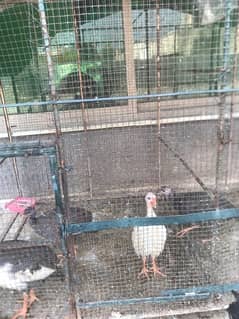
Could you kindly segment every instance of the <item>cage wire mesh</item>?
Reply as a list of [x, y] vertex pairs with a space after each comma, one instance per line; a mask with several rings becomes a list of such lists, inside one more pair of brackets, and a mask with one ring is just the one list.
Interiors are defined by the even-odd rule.
[[[34, 274], [41, 266], [39, 257], [55, 271], [45, 281], [30, 281], [27, 292], [33, 287], [40, 300], [27, 308], [30, 318], [65, 318], [75, 304], [78, 316], [85, 318], [115, 318], [120, 316], [144, 318], [222, 308], [232, 299], [224, 297], [219, 300], [212, 295], [238, 285], [238, 179], [238, 49], [239, 31], [238, 4], [236, 0], [156, 1], [101, 0], [27, 1], [3, 0], [0, 5], [0, 126], [1, 150], [15, 144], [17, 152], [8, 157], [7, 152], [0, 162], [1, 223], [0, 271], [19, 271], [28, 266]], [[164, 248], [154, 257], [164, 276], [138, 276], [143, 263], [135, 250], [132, 235], [134, 227], [144, 227], [142, 243], [149, 245], [156, 222], [147, 227], [145, 196], [148, 191], [154, 191], [158, 201], [155, 215], [162, 217], [167, 229], [167, 237]], [[1, 305], [0, 314], [11, 316], [17, 309], [16, 301], [22, 297], [14, 281], [10, 289], [0, 286]], [[22, 215], [7, 211], [4, 204], [19, 197], [37, 198], [34, 215]], [[42, 146], [47, 143], [56, 144], [56, 166], [53, 173], [48, 154], [34, 156], [29, 150], [20, 157], [17, 153], [27, 145], [34, 146], [37, 140]], [[59, 175], [62, 194], [56, 194], [54, 180]], [[145, 256], [148, 269], [153, 266], [152, 256]], [[56, 200], [64, 199], [64, 207], [57, 207]], [[7, 263], [13, 264], [12, 268], [1, 267]], [[194, 215], [201, 216], [196, 222]]]
[[[20, 316], [18, 312], [21, 307], [22, 302], [24, 311], [23, 292], [27, 294], [25, 300], [28, 304], [26, 311], [30, 306], [31, 302], [35, 300], [30, 297], [33, 292], [41, 300], [41, 304], [33, 306], [35, 311], [31, 312], [30, 318], [44, 317], [54, 318], [58, 315], [63, 318], [68, 311], [64, 305], [65, 301], [68, 297], [67, 293], [64, 270], [60, 257], [61, 251], [60, 238], [52, 181], [48, 156], [31, 156], [30, 142], [26, 143], [29, 147], [28, 152], [25, 153], [23, 157], [12, 157], [7, 143], [1, 146], [1, 157], [4, 150], [9, 156], [3, 157], [5, 161], [1, 163], [1, 175], [2, 179], [1, 188], [1, 199], [0, 218], [1, 222], [0, 233], [0, 266], [1, 286], [0, 293], [2, 301], [0, 311], [1, 316], [13, 316], [14, 312]], [[6, 293], [6, 290], [12, 291], [12, 293]], [[52, 305], [53, 297], [56, 303]], [[48, 278], [44, 282], [40, 279]], [[13, 151], [17, 154], [17, 148]], [[15, 145], [20, 146], [17, 142]]]

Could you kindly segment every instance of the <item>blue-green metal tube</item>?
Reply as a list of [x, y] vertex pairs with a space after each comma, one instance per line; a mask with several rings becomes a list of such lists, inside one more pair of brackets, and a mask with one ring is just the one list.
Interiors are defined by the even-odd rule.
[[112, 101], [133, 100], [131, 99], [137, 100], [154, 98], [173, 97], [181, 96], [200, 95], [219, 94], [223, 93], [227, 94], [232, 93], [239, 93], [239, 88], [225, 88], [223, 89], [205, 90], [183, 91], [163, 93], [158, 93], [146, 95], [127, 96], [111, 97], [94, 98], [82, 99], [74, 99], [58, 100], [54, 100], [34, 102], [13, 103], [5, 104], [0, 104], [0, 108], [7, 107], [7, 108], [20, 106], [18, 107], [28, 106], [35, 107], [39, 106], [54, 105], [65, 105], [75, 103], [83, 103], [94, 102], [97, 107], [97, 102]]
[[148, 218], [150, 217], [139, 218], [126, 218], [111, 220], [95, 222], [84, 223], [78, 224], [70, 224], [66, 226], [66, 232], [70, 234], [78, 234], [88, 232], [96, 231], [100, 231], [110, 229], [126, 228], [138, 226], [162, 225], [170, 225], [189, 224], [199, 222], [203, 222], [217, 220], [223, 220], [231, 218], [239, 218], [239, 209], [232, 208], [230, 209], [226, 209], [211, 211], [195, 213], [187, 214], [183, 215], [165, 216], [156, 217]]
[[212, 285], [184, 288], [186, 289], [180, 289], [164, 290], [160, 292], [160, 296], [150, 297], [124, 299], [110, 300], [90, 302], [78, 302], [77, 305], [79, 308], [86, 309], [102, 307], [122, 306], [125, 305], [134, 304], [157, 303], [161, 303], [170, 302], [191, 300], [200, 299], [206, 299], [212, 294], [225, 293], [230, 292], [233, 290], [239, 290], [239, 283], [229, 283], [231, 284]]

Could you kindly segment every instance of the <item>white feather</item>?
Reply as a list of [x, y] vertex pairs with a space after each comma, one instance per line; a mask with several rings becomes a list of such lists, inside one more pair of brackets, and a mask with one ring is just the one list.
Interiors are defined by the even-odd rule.
[[28, 269], [21, 271], [13, 272], [13, 265], [9, 263], [7, 263], [0, 267], [0, 287], [5, 288], [17, 290], [23, 290], [27, 289], [27, 283], [44, 279], [51, 275], [56, 270], [46, 267], [42, 266], [38, 269], [32, 272]]

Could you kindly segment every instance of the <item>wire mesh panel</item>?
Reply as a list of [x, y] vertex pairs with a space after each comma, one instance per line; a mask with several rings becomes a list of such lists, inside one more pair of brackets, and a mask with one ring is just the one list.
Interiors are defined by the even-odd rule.
[[[9, 263], [20, 267], [15, 256], [18, 252], [23, 264], [42, 253], [55, 271], [39, 287], [40, 301], [30, 308], [31, 299], [25, 301], [25, 307], [32, 317], [66, 317], [65, 308], [69, 301], [70, 309], [87, 318], [118, 318], [122, 313], [144, 317], [174, 313], [216, 305], [213, 294], [238, 288], [238, 242], [236, 234], [238, 230], [238, 127], [238, 4], [236, 0], [214, 1], [209, 0], [183, 1], [92, 0], [88, 1], [65, 0], [11, 1], [0, 2], [0, 142], [16, 146], [17, 152], [0, 159], [1, 186], [0, 191], [2, 227], [0, 257], [3, 272], [11, 273], [12, 269], [5, 260], [10, 256]], [[33, 156], [32, 152], [23, 152], [24, 145], [35, 140], [54, 143], [56, 153], [44, 156]], [[36, 198], [36, 203], [23, 213], [6, 211], [6, 203], [19, 204], [18, 198]], [[159, 201], [158, 207], [147, 214], [144, 198], [148, 191], [153, 191]], [[14, 305], [6, 303], [8, 309], [0, 309], [4, 315], [12, 313]], [[156, 255], [152, 251], [155, 242], [163, 244]], [[35, 260], [31, 273], [39, 270], [39, 260]], [[7, 300], [8, 294], [4, 287], [0, 292], [2, 299]], [[46, 306], [45, 313], [41, 315], [41, 298]], [[19, 227], [14, 226], [17, 220], [23, 220]], [[62, 288], [67, 282], [67, 292]], [[58, 274], [59, 263], [62, 273]], [[219, 301], [217, 307], [224, 307]]]
[[[79, 299], [79, 305], [86, 317], [95, 316], [101, 318], [100, 309], [107, 306], [106, 313], [110, 311], [122, 311], [125, 315], [134, 314], [140, 303], [146, 303], [145, 310], [141, 309], [141, 316], [145, 312], [150, 313], [155, 312], [155, 304], [157, 297], [166, 303], [157, 307], [166, 311], [175, 310], [173, 305], [168, 302], [180, 297], [184, 299], [194, 297], [200, 299], [200, 294], [206, 293], [218, 285], [230, 286], [237, 281], [238, 243], [236, 234], [238, 230], [238, 224], [236, 219], [230, 219], [205, 222], [190, 223], [179, 225], [167, 225], [167, 238], [163, 251], [156, 257], [156, 262], [160, 269], [161, 274], [153, 273], [152, 269], [152, 256], [146, 255], [146, 268], [151, 271], [144, 274], [140, 273], [143, 264], [135, 249], [135, 245], [132, 233], [134, 228], [116, 229], [89, 232], [76, 235], [74, 241], [77, 246], [75, 264], [76, 278], [76, 292]], [[122, 224], [129, 217], [146, 215], [144, 196], [138, 197], [117, 198], [106, 201], [82, 202], [80, 207], [88, 207], [84, 212], [89, 216], [86, 220], [81, 220], [81, 223], [94, 221], [111, 220], [122, 220]], [[204, 192], [173, 193], [166, 200], [163, 195], [156, 211], [158, 216], [169, 216], [190, 214], [192, 212], [203, 212], [212, 211], [215, 206]], [[150, 238], [153, 226], [145, 226], [144, 235], [139, 240], [149, 245], [148, 249], [151, 249]], [[221, 195], [220, 206], [221, 210], [232, 208], [232, 204]], [[154, 245], [160, 240], [159, 234], [155, 233]], [[76, 223], [79, 210], [71, 222]], [[187, 306], [192, 306], [193, 302], [189, 302]], [[182, 302], [181, 309], [186, 306]]]
[[[1, 145], [0, 150], [2, 158], [1, 164], [2, 176], [8, 171], [13, 173], [6, 176], [6, 184], [1, 184], [1, 199], [0, 218], [1, 222], [0, 233], [0, 270], [1, 282], [0, 287], [1, 301], [0, 312], [2, 316], [12, 315], [16, 312], [15, 318], [24, 317], [30, 312], [33, 317], [39, 315], [40, 309], [45, 308], [41, 316], [53, 318], [60, 313], [62, 317], [66, 315], [68, 309], [61, 306], [67, 298], [66, 279], [66, 272], [64, 268], [59, 220], [56, 215], [60, 213], [58, 199], [54, 200], [54, 193], [57, 193], [57, 179], [51, 157], [56, 156], [54, 146], [43, 147], [40, 143], [24, 142], [26, 143], [6, 144]], [[4, 186], [9, 183], [13, 185], [11, 191]], [[52, 307], [52, 299], [57, 300], [57, 305]], [[36, 302], [41, 300], [41, 305], [35, 306]], [[22, 302], [22, 306], [17, 304]], [[47, 284], [43, 283], [44, 279]]]
[[[228, 83], [233, 81], [233, 59], [229, 58], [238, 50], [234, 46], [237, 30], [236, 0], [216, 4], [212, 1], [197, 1], [193, 4], [187, 1], [172, 3], [163, 0], [157, 12], [156, 1], [132, 1], [132, 5], [123, 1], [90, 2], [80, 1], [66, 1], [44, 1], [44, 15], [39, 14], [40, 7], [33, 3], [11, 3], [2, 0], [1, 9], [1, 57], [1, 78], [7, 102], [44, 101], [51, 96], [52, 92], [48, 85], [48, 62], [45, 52], [47, 35], [50, 45], [52, 73], [52, 82], [60, 99], [72, 98], [120, 97], [136, 90], [134, 95], [166, 92], [171, 93], [191, 90], [212, 90], [221, 88], [225, 79]], [[23, 112], [45, 111], [52, 107], [36, 108], [29, 103], [27, 107], [17, 109], [18, 113]], [[158, 60], [156, 56], [160, 56], [160, 92], [158, 80]], [[230, 72], [224, 70], [225, 55]], [[134, 74], [130, 75], [128, 71], [132, 63]], [[79, 103], [72, 103], [71, 108], [79, 108]], [[47, 33], [41, 27], [47, 22]], [[160, 24], [160, 30], [156, 30], [158, 20]], [[101, 106], [110, 104], [102, 102]], [[225, 20], [226, 15], [231, 19]]]
[[[34, 196], [40, 199], [40, 198], [48, 196], [53, 198], [53, 194], [49, 160], [47, 156], [29, 156], [26, 152], [26, 157], [21, 157], [17, 158], [15, 164], [12, 157], [6, 157], [4, 161], [0, 167], [2, 174], [0, 175], [5, 177], [1, 184], [1, 199], [9, 200], [19, 195], [19, 189], [23, 196], [28, 197]], [[15, 172], [16, 167], [19, 173], [18, 176], [18, 182], [16, 177]], [[8, 188], [8, 185], [11, 185], [11, 189]], [[6, 188], [3, 186], [6, 185]]]
[[[107, 233], [92, 234], [79, 237], [79, 275], [83, 289], [79, 291], [79, 297], [82, 303], [87, 302], [102, 302], [113, 299], [117, 303], [118, 299], [155, 297], [164, 295], [164, 290], [171, 289], [196, 287], [201, 285], [228, 284], [232, 283], [237, 277], [231, 278], [232, 273], [236, 274], [237, 270], [234, 264], [239, 259], [235, 255], [235, 251], [238, 251], [237, 247], [232, 247], [230, 252], [230, 246], [226, 244], [224, 239], [228, 234], [228, 229], [232, 226], [233, 222], [219, 226], [208, 223], [204, 223], [197, 225], [196, 230], [189, 235], [182, 239], [177, 239], [176, 234], [181, 228], [175, 228], [175, 233], [170, 230], [164, 252], [157, 261], [161, 270], [164, 274], [161, 279], [149, 272], [149, 279], [145, 278], [138, 278], [142, 265], [141, 259], [136, 256], [132, 246], [130, 232], [122, 231], [107, 231]], [[149, 268], [152, 264], [150, 258], [147, 262]], [[145, 233], [145, 239], [150, 231], [150, 226], [148, 232]], [[224, 260], [223, 255], [229, 255]], [[221, 246], [220, 239], [225, 245]], [[231, 263], [227, 265], [229, 259]], [[235, 228], [234, 237], [236, 232]]]

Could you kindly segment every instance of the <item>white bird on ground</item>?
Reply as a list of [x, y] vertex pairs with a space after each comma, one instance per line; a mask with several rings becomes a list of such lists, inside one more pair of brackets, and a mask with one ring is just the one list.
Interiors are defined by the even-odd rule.
[[[165, 274], [161, 272], [156, 262], [156, 258], [161, 254], [164, 249], [165, 244], [167, 236], [167, 231], [165, 225], [157, 225], [153, 226], [140, 226], [134, 227], [132, 234], [132, 241], [134, 249], [137, 255], [142, 258], [143, 264], [142, 269], [138, 276], [139, 277], [144, 276], [148, 278], [150, 272], [153, 272], [154, 276], [165, 276]], [[153, 209], [156, 208], [156, 197], [154, 193], [149, 192], [145, 198], [147, 209], [147, 217], [157, 217]], [[147, 259], [151, 258], [152, 267], [148, 269], [147, 264]]]

